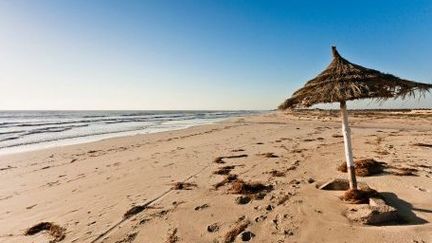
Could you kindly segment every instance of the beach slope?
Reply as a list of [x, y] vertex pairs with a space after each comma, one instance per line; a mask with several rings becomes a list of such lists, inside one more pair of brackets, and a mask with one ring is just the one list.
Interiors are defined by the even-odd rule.
[[[247, 241], [251, 239], [255, 242], [432, 242], [432, 144], [432, 114], [427, 112], [362, 112], [350, 114], [355, 159], [373, 159], [386, 163], [386, 170], [381, 174], [357, 179], [381, 193], [390, 204], [399, 210], [400, 220], [390, 225], [378, 226], [365, 226], [350, 221], [343, 215], [350, 205], [338, 199], [343, 192], [318, 190], [316, 185], [333, 178], [347, 178], [346, 174], [337, 170], [344, 158], [340, 119], [337, 112], [304, 111], [292, 113], [273, 112], [264, 115], [231, 119], [217, 124], [198, 126], [182, 130], [109, 139], [101, 141], [10, 155], [0, 156], [0, 242], [47, 242], [51, 240], [66, 242], [218, 242]], [[35, 234], [25, 235], [28, 228], [43, 222], [53, 223]], [[411, 168], [411, 173], [397, 173]]]

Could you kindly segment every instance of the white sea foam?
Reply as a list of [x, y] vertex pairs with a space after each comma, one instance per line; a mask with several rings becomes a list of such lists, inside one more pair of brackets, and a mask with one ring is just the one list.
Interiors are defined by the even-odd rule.
[[228, 118], [255, 114], [262, 111], [0, 111], [0, 153], [11, 153], [69, 144], [73, 144], [98, 140], [111, 137], [150, 133], [180, 129], [196, 125], [216, 122]]

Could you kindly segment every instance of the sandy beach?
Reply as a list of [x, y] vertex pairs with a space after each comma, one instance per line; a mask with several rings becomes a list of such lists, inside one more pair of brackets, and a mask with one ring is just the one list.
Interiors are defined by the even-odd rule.
[[[339, 113], [325, 111], [300, 111], [292, 113], [273, 112], [262, 115], [231, 119], [218, 123], [174, 131], [107, 139], [101, 141], [0, 156], [0, 242], [48, 242], [55, 239], [45, 231], [31, 235], [24, 235], [27, 229], [42, 222], [50, 222], [64, 229], [64, 235], [56, 239], [65, 242], [238, 242], [246, 241], [257, 242], [432, 242], [432, 129], [432, 115], [431, 111], [369, 112], [351, 112], [350, 119], [355, 159], [372, 159], [386, 163], [387, 168], [382, 174], [357, 178], [379, 192], [389, 204], [397, 209], [401, 219], [398, 223], [381, 226], [362, 225], [349, 220], [343, 215], [350, 205], [338, 199], [344, 191], [326, 191], [316, 189], [317, 185], [333, 178], [347, 178], [347, 174], [336, 170], [345, 161]], [[235, 187], [239, 180], [248, 183], [262, 183], [244, 195]], [[411, 167], [413, 173], [405, 175], [391, 172]]]

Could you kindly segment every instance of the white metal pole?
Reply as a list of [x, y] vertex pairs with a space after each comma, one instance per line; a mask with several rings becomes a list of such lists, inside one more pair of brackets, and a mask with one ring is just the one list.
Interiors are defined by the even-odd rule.
[[348, 121], [348, 116], [346, 103], [347, 102], [344, 101], [340, 102], [340, 106], [342, 118], [342, 129], [344, 140], [345, 155], [346, 157], [347, 169], [349, 176], [350, 189], [357, 189], [357, 183], [355, 173], [355, 166], [353, 160], [352, 148], [351, 141], [351, 133]]

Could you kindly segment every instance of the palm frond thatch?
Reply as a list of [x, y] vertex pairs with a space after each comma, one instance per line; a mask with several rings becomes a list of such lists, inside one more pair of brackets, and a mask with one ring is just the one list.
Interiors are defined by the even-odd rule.
[[279, 106], [279, 109], [285, 109], [297, 107], [307, 107], [319, 103], [329, 103], [368, 98], [383, 100], [390, 98], [404, 98], [410, 96], [415, 97], [416, 93], [423, 95], [432, 89], [432, 84], [421, 83], [402, 79], [390, 74], [387, 74], [352, 63], [341, 57], [334, 46], [332, 47], [333, 55], [333, 60], [327, 68], [316, 77], [306, 83], [304, 87], [296, 91], [292, 96]]

